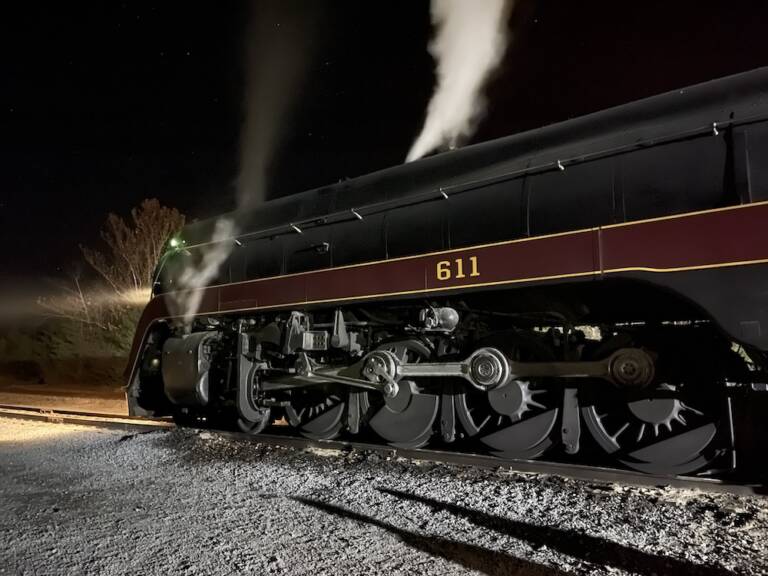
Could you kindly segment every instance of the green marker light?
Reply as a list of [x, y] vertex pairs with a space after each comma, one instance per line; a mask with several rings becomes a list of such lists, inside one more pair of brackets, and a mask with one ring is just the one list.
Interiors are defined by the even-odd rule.
[[171, 248], [177, 248], [179, 247], [181, 242], [180, 241], [178, 238], [171, 238], [170, 243], [169, 243]]

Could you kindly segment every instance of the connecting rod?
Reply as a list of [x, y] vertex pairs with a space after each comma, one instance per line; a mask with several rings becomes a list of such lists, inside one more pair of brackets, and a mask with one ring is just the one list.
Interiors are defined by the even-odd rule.
[[393, 352], [382, 350], [371, 352], [353, 365], [342, 367], [316, 367], [306, 353], [301, 353], [296, 364], [295, 373], [265, 383], [265, 389], [272, 389], [311, 385], [317, 383], [336, 383], [380, 392], [386, 397], [395, 397], [399, 389], [398, 382], [403, 379], [426, 378], [462, 378], [478, 389], [487, 390], [510, 381], [529, 378], [599, 378], [610, 382], [617, 386], [629, 388], [642, 388], [652, 381], [654, 373], [654, 361], [648, 353], [638, 348], [619, 349], [606, 359], [594, 361], [550, 362], [522, 362], [509, 360], [499, 349], [486, 347], [475, 351], [463, 361], [410, 363], [402, 362]]

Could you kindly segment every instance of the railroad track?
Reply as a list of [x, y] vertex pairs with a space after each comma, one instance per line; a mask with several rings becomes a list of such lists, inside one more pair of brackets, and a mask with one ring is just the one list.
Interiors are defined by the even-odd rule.
[[132, 432], [149, 431], [176, 427], [170, 419], [152, 419], [97, 413], [93, 413], [64, 410], [53, 410], [22, 406], [0, 405], [0, 417], [44, 421], [52, 423], [69, 424], [74, 424], [94, 427], [114, 429]]
[[[270, 433], [255, 435], [235, 432], [215, 431], [220, 435], [238, 441], [254, 442], [297, 449], [318, 448], [345, 451], [353, 450], [376, 452], [389, 457], [490, 469], [498, 469], [527, 474], [550, 475], [602, 484], [619, 484], [637, 486], [670, 487], [742, 495], [768, 495], [768, 486], [761, 484], [735, 483], [717, 479], [683, 476], [656, 476], [617, 469], [576, 464], [525, 460], [507, 460], [488, 455], [463, 452], [459, 453], [432, 449], [402, 449], [370, 443], [353, 442], [344, 440], [313, 440], [280, 432], [280, 426], [273, 426]], [[164, 430], [175, 428], [175, 424], [169, 419], [153, 419], [63, 410], [49, 410], [30, 407], [0, 405], [0, 417], [13, 418], [114, 429], [130, 432], [140, 432]]]

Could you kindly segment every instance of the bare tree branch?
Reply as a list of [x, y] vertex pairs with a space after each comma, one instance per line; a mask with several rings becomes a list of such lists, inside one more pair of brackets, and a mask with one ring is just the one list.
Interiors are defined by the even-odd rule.
[[166, 241], [183, 226], [184, 216], [175, 209], [162, 206], [157, 199], [143, 200], [140, 206], [131, 210], [131, 217], [128, 222], [116, 214], [109, 214], [101, 233], [102, 238], [109, 251], [104, 252], [83, 246], [81, 250], [86, 261], [108, 284], [120, 296], [135, 290], [150, 288], [153, 280], [152, 275]]

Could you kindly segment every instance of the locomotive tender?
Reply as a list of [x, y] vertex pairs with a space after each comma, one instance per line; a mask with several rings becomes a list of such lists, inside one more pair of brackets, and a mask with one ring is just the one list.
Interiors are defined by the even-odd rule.
[[280, 417], [304, 436], [321, 439], [362, 434], [402, 448], [439, 443], [472, 450], [480, 448], [504, 458], [550, 458], [619, 465], [654, 474], [743, 474], [754, 431], [745, 424], [761, 417], [768, 372], [768, 72], [765, 68], [683, 89], [550, 126], [450, 152], [270, 202], [246, 214], [237, 214], [241, 232], [232, 239], [229, 258], [202, 293], [200, 307], [190, 326], [171, 316], [169, 305], [182, 270], [201, 261], [210, 249], [214, 219], [188, 225], [160, 261], [153, 296], [138, 325], [127, 373], [130, 412], [137, 415], [172, 415], [180, 422], [232, 425], [256, 434]]

